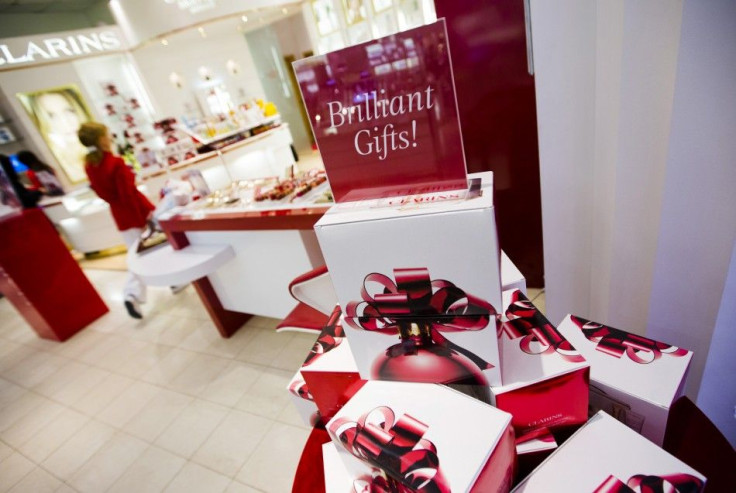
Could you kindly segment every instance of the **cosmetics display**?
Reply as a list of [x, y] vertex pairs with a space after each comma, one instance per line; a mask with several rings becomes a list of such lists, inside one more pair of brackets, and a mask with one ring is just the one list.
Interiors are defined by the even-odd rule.
[[298, 206], [323, 205], [332, 203], [332, 197], [324, 171], [314, 169], [291, 178], [268, 177], [255, 179], [233, 181], [227, 187], [216, 190], [182, 212], [184, 214], [195, 214], [200, 211], [209, 213], [255, 210], [289, 209]]
[[568, 314], [559, 327], [560, 333], [574, 345], [591, 365], [590, 384], [590, 406], [593, 411], [603, 410], [615, 417], [656, 444], [662, 445], [670, 407], [676, 398], [683, 394], [692, 352]]
[[[328, 492], [506, 492], [529, 475], [519, 490], [547, 492], [671, 491], [680, 493], [700, 491], [705, 479], [608, 415], [593, 415], [598, 408], [641, 425], [637, 430], [660, 445], [670, 403], [682, 390], [691, 352], [570, 316], [557, 328], [527, 299], [525, 278], [500, 250], [495, 218], [493, 173], [466, 175], [443, 20], [439, 22], [293, 64], [336, 202], [313, 226], [339, 303], [306, 362], [289, 386], [293, 394], [313, 400], [321, 414], [332, 443], [323, 447], [325, 485]], [[352, 354], [359, 379], [352, 388], [316, 368], [340, 352]], [[385, 59], [408, 57], [412, 61], [401, 76], [378, 69], [375, 52]], [[270, 192], [277, 201], [292, 193], [291, 184], [277, 183]], [[319, 405], [323, 395], [330, 405]]]
[[669, 454], [604, 412], [599, 412], [559, 448], [514, 490], [519, 493], [546, 492], [556, 491], [608, 493], [654, 492], [693, 493], [702, 492], [706, 482], [705, 478], [695, 470]]

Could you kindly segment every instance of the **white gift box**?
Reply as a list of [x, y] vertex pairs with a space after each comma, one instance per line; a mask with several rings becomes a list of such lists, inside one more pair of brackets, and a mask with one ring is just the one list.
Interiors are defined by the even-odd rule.
[[366, 464], [382, 470], [387, 476], [411, 489], [437, 492], [506, 491], [510, 488], [516, 454], [513, 430], [509, 414], [441, 385], [379, 381], [368, 381], [347, 403], [326, 426], [333, 442], [337, 444], [347, 469], [354, 475]]
[[323, 466], [325, 482], [325, 493], [370, 493], [374, 481], [383, 481], [378, 476], [375, 469], [356, 460], [354, 470], [348, 470], [345, 465], [336, 446], [333, 442], [329, 442], [322, 445]]
[[501, 275], [502, 291], [518, 289], [526, 295], [527, 294], [526, 279], [518, 268], [510, 259], [505, 252], [501, 249]]
[[307, 426], [314, 426], [320, 419], [319, 411], [315, 402], [299, 369], [292, 378], [287, 387], [291, 397], [292, 402], [303, 421]]
[[348, 342], [339, 323], [340, 317], [340, 307], [335, 307], [325, 326], [321, 331], [301, 368], [294, 375], [287, 388], [299, 413], [306, 424], [312, 426], [322, 418], [326, 421], [357, 390], [360, 379]]
[[591, 414], [600, 410], [604, 410], [658, 445], [662, 445], [670, 406], [683, 392], [692, 352], [574, 316], [568, 315], [559, 326], [559, 330], [590, 363], [590, 402]]
[[697, 493], [703, 490], [706, 478], [695, 470], [603, 412], [599, 412], [571, 437], [515, 488], [513, 492], [544, 493], [562, 491], [569, 493], [631, 493], [647, 491], [656, 491]]
[[[500, 255], [495, 224], [492, 173], [480, 173], [472, 177], [481, 179], [480, 195], [470, 199], [474, 192], [452, 192], [419, 197], [407, 197], [337, 204], [316, 223], [315, 229], [340, 304], [344, 309], [346, 335], [350, 341], [361, 376], [366, 379], [388, 379], [457, 384], [463, 371], [426, 373], [419, 372], [383, 371], [379, 361], [391, 347], [396, 354], [401, 343], [399, 333], [407, 341], [410, 331], [431, 332], [424, 341], [452, 352], [458, 368], [468, 364], [467, 380], [458, 383], [481, 385], [499, 385], [501, 381], [494, 314], [501, 311]], [[449, 195], [457, 199], [446, 200]], [[410, 327], [417, 322], [420, 327]]]
[[562, 429], [584, 424], [588, 417], [588, 397], [589, 365], [581, 355], [528, 299], [520, 290], [504, 291], [505, 317], [498, 335], [501, 353], [503, 386], [491, 386], [492, 404], [513, 415], [513, 425], [518, 437], [553, 430]]

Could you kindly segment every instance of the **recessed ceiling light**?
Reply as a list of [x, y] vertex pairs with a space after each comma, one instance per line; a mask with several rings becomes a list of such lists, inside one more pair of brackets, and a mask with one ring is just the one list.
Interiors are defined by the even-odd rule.
[[169, 44], [168, 40], [164, 38], [162, 39], [161, 40], [161, 44], [164, 46], [168, 46]]
[[243, 22], [248, 22], [248, 18], [247, 15], [243, 15], [241, 18]]
[[288, 12], [288, 8], [282, 8], [281, 12], [283, 13], [281, 14], [287, 14]]

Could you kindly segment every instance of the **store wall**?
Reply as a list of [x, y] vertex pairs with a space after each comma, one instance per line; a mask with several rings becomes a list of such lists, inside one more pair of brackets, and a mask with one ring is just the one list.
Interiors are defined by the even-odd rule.
[[283, 55], [294, 55], [296, 59], [303, 58], [303, 53], [307, 51], [314, 51], [304, 18], [302, 12], [295, 14], [273, 23], [271, 26], [274, 30], [278, 39]]
[[[234, 102], [238, 103], [254, 97], [265, 98], [265, 93], [257, 73], [247, 44], [243, 35], [233, 25], [228, 28], [207, 27], [207, 38], [202, 38], [194, 29], [167, 38], [169, 45], [165, 46], [160, 43], [151, 43], [133, 51], [132, 54], [158, 113], [162, 117], [199, 113], [198, 97], [210, 84], [223, 83], [227, 88]], [[173, 71], [182, 76], [183, 84], [181, 88], [174, 87], [168, 78]], [[198, 72], [199, 68], [204, 65], [211, 70], [212, 81], [203, 81]], [[238, 75], [230, 74], [226, 67], [227, 60], [237, 61], [240, 68]]]
[[[718, 313], [733, 307], [722, 297], [736, 234], [736, 194], [732, 193], [736, 177], [736, 138], [736, 94], [731, 87], [736, 75], [736, 30], [736, 4], [727, 0], [700, 1], [608, 1], [565, 0], [553, 3], [531, 0], [531, 18], [535, 66], [548, 316], [555, 322], [569, 312], [694, 350], [687, 392], [694, 400], [698, 394]], [[721, 370], [714, 379], [701, 382], [706, 388], [733, 387], [732, 381], [723, 381]], [[735, 403], [724, 399], [714, 405], [732, 412]], [[736, 374], [733, 360], [719, 359], [717, 365], [727, 365]], [[710, 358], [724, 358], [714, 352]]]

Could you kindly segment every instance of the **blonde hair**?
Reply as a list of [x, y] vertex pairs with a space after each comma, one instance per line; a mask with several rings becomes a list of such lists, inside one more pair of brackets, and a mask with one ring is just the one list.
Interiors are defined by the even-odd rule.
[[85, 159], [89, 163], [99, 163], [102, 158], [102, 151], [98, 146], [100, 139], [107, 134], [108, 129], [104, 124], [97, 122], [84, 122], [80, 127], [77, 133], [80, 142], [90, 150]]

